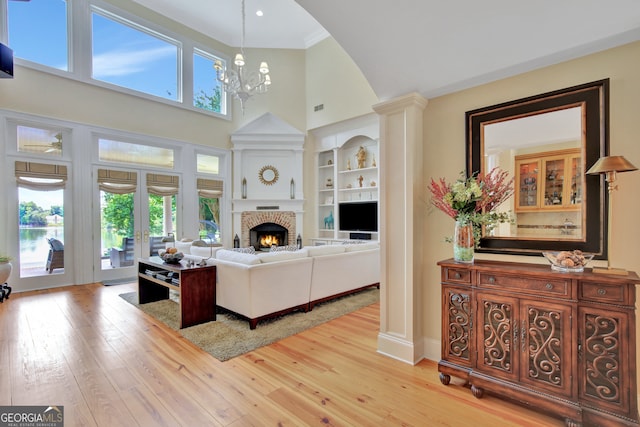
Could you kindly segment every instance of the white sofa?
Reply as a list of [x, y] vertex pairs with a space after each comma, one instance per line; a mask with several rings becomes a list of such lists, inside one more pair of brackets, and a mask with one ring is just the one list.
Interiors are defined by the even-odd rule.
[[377, 242], [338, 245], [312, 246], [295, 251], [266, 252], [251, 254], [218, 247], [213, 248], [214, 259], [210, 257], [212, 251], [210, 247], [184, 246], [180, 248], [185, 254], [184, 259], [199, 263], [203, 258], [208, 265], [217, 265], [216, 304], [249, 320], [250, 329], [254, 329], [259, 321], [297, 310], [306, 312], [318, 303], [361, 290], [371, 286], [379, 286], [380, 275], [379, 246]]
[[217, 305], [249, 319], [250, 328], [254, 329], [260, 320], [298, 310], [307, 312], [308, 308], [311, 277], [313, 259], [307, 256], [307, 251], [257, 254], [259, 255], [244, 254], [226, 250], [220, 250], [214, 263], [217, 269], [216, 301]]
[[313, 258], [313, 267], [311, 279], [309, 302], [311, 310], [315, 304], [375, 285], [379, 287], [380, 276], [379, 245], [375, 243], [332, 245], [309, 247], [307, 249], [309, 256]]

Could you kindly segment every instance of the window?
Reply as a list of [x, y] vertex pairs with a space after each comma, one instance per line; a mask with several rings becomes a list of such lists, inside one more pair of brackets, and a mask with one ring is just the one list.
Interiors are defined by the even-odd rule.
[[18, 151], [22, 152], [42, 154], [50, 156], [61, 157], [63, 148], [63, 134], [61, 131], [23, 126], [17, 126], [17, 147]]
[[219, 113], [225, 113], [222, 109], [223, 103], [223, 92], [217, 79], [215, 70], [213, 66], [216, 60], [224, 62], [224, 60], [207, 53], [198, 49], [194, 49], [193, 60], [193, 93], [194, 95], [193, 106]]
[[220, 231], [220, 199], [223, 193], [223, 182], [218, 180], [198, 178], [197, 183], [198, 196], [200, 237], [210, 240], [210, 243], [216, 242], [220, 242], [221, 238]]
[[28, 277], [54, 273], [64, 273], [64, 253], [63, 249], [64, 233], [64, 190], [67, 180], [67, 166], [19, 161], [15, 161], [15, 176], [18, 188], [19, 212], [19, 231], [20, 277]]
[[[198, 108], [222, 117], [229, 114], [227, 106], [228, 98], [219, 85], [213, 65], [216, 60], [226, 63], [222, 56], [204, 47], [183, 53], [183, 46], [192, 46], [193, 42], [186, 37], [119, 9], [105, 2], [93, 0], [32, 0], [28, 1], [12, 0], [0, 0], [0, 7], [7, 5], [7, 17], [6, 22], [0, 12], [0, 35], [7, 31], [8, 43], [17, 58], [29, 61], [23, 65], [56, 74], [65, 73], [69, 77], [89, 84], [112, 85], [113, 89], [148, 98], [152, 96], [164, 102], [170, 101], [189, 109]], [[183, 74], [183, 69], [194, 71], [188, 75]]]
[[94, 9], [92, 16], [92, 44], [93, 48], [92, 69], [92, 78], [163, 98], [179, 101], [181, 97], [178, 78], [179, 43], [143, 27], [98, 9]]
[[158, 167], [168, 169], [173, 169], [174, 165], [174, 150], [172, 149], [151, 146], [149, 145], [137, 144], [100, 138], [98, 141], [98, 149], [100, 161], [128, 164], [133, 164]]
[[216, 174], [216, 175], [220, 173], [220, 157], [213, 155], [197, 154], [197, 172], [200, 173]]
[[20, 1], [8, 1], [8, 39], [9, 45], [13, 50], [16, 57], [65, 71], [69, 70], [67, 14], [67, 2], [63, 0], [32, 0], [28, 2]]

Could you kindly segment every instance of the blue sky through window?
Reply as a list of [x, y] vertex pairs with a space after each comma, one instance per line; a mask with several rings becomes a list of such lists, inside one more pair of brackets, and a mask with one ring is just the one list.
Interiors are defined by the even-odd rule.
[[[194, 52], [181, 52], [179, 43], [154, 32], [135, 27], [134, 22], [127, 26], [128, 21], [95, 8], [91, 13], [91, 25], [74, 25], [75, 37], [91, 37], [92, 49], [92, 58], [80, 58], [87, 61], [87, 69], [91, 67], [91, 78], [126, 88], [190, 105], [196, 105], [196, 99], [209, 101], [220, 89], [213, 66], [216, 55], [197, 48]], [[68, 4], [66, 0], [32, 0], [28, 2], [8, 1], [8, 25], [9, 45], [14, 51], [16, 57], [64, 71], [70, 71], [68, 29], [68, 8], [78, 6], [83, 0]], [[182, 76], [183, 82], [179, 81], [179, 70], [181, 55], [185, 55], [185, 60], [193, 59], [193, 76]], [[184, 81], [193, 86], [193, 99], [183, 99], [180, 89]], [[226, 115], [224, 98], [220, 107], [210, 108], [204, 105], [207, 109]], [[84, 34], [84, 28], [91, 28], [91, 35]]]
[[67, 6], [66, 1], [60, 0], [31, 0], [30, 2], [8, 1], [8, 36], [9, 45], [14, 51], [14, 56], [55, 68], [68, 71]]
[[115, 21], [94, 12], [92, 16], [93, 30], [93, 78], [161, 97], [178, 101], [178, 80], [177, 76], [178, 58], [178, 47], [172, 44], [146, 33]]

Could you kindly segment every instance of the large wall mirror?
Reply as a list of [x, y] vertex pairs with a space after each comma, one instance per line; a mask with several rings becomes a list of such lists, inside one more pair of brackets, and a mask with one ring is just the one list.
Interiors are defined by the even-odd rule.
[[484, 234], [480, 244], [479, 252], [537, 255], [544, 250], [579, 250], [596, 254], [596, 259], [605, 259], [607, 255], [606, 228], [606, 196], [604, 180], [598, 175], [584, 174], [601, 156], [608, 155], [608, 79], [607, 79], [466, 112], [467, 136], [467, 173], [485, 173], [496, 167], [508, 171], [514, 178], [514, 195], [498, 209], [510, 212], [515, 222], [501, 225], [488, 234]]

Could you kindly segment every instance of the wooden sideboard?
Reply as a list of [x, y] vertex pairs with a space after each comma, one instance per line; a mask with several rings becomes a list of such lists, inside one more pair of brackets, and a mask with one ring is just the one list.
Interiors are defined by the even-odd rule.
[[630, 271], [628, 276], [593, 274], [589, 268], [582, 273], [561, 273], [552, 271], [548, 265], [477, 260], [472, 264], [461, 264], [447, 260], [437, 263], [441, 268], [442, 302], [442, 358], [438, 365], [441, 383], [448, 385], [452, 376], [466, 379], [475, 397], [481, 398], [485, 391], [557, 415], [569, 426], [593, 425], [602, 426], [638, 426], [636, 363], [635, 288], [640, 281], [636, 273]]

